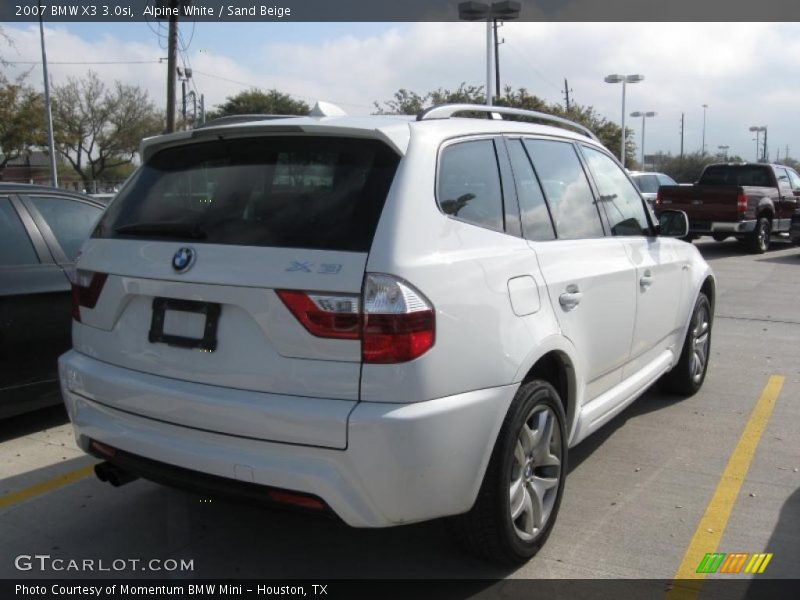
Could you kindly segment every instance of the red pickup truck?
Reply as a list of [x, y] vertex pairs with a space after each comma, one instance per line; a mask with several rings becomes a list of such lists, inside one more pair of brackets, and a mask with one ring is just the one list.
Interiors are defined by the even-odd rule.
[[661, 186], [658, 192], [655, 207], [656, 215], [662, 210], [673, 209], [685, 211], [689, 218], [689, 239], [709, 235], [719, 242], [732, 235], [747, 243], [754, 252], [763, 253], [768, 249], [772, 233], [789, 233], [791, 220], [800, 196], [800, 176], [793, 169], [780, 165], [756, 163], [724, 163], [708, 165], [704, 170], [697, 184], [691, 185]]

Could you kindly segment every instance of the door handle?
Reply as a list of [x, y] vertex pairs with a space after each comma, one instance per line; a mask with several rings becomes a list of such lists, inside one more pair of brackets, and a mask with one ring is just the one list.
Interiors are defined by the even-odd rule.
[[559, 296], [559, 302], [565, 312], [568, 312], [576, 308], [580, 302], [583, 296], [582, 292], [580, 292], [578, 286], [574, 285], [569, 285], [566, 289], [566, 291]]
[[653, 279], [649, 270], [647, 270], [640, 279], [639, 281], [642, 291], [646, 291], [653, 283]]

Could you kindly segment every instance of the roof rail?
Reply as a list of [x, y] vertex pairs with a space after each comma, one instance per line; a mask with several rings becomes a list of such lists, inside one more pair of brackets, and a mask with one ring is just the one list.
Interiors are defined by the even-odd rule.
[[244, 122], [259, 121], [293, 118], [296, 118], [302, 115], [288, 115], [266, 114], [236, 114], [219, 117], [197, 126], [193, 129], [199, 129], [212, 126], [225, 125]]
[[448, 119], [461, 112], [475, 112], [486, 113], [488, 118], [494, 119], [498, 117], [502, 119], [502, 115], [517, 116], [532, 118], [557, 124], [574, 129], [594, 140], [599, 141], [595, 134], [589, 128], [564, 118], [542, 112], [494, 105], [454, 104], [445, 104], [428, 108], [417, 115], [417, 120]]

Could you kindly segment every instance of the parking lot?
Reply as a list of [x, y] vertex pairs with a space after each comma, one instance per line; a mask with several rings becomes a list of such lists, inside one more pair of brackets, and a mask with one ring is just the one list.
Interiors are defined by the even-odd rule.
[[[499, 569], [466, 556], [451, 542], [441, 521], [383, 530], [354, 530], [330, 519], [236, 505], [185, 493], [140, 480], [117, 489], [97, 481], [90, 469], [95, 460], [77, 451], [63, 409], [54, 408], [0, 422], [0, 578], [84, 577], [377, 578], [672, 578], [693, 572], [705, 552], [766, 552], [774, 554], [762, 577], [800, 578], [800, 345], [800, 249], [777, 241], [766, 255], [752, 255], [732, 240], [719, 244], [706, 239], [695, 243], [717, 273], [718, 291], [710, 368], [704, 387], [695, 397], [678, 401], [653, 389], [608, 425], [571, 451], [566, 491], [559, 517], [548, 543], [532, 561], [516, 570]], [[141, 572], [139, 568], [121, 572], [19, 571], [14, 557], [37, 554], [69, 559], [185, 559], [192, 562], [192, 571]]]

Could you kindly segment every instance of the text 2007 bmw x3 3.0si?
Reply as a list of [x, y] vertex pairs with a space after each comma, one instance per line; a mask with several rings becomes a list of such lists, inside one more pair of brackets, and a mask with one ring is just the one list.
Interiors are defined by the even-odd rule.
[[[319, 104], [309, 117], [233, 121], [147, 140], [142, 147], [143, 165], [111, 205], [82, 251], [74, 291], [74, 349], [60, 358], [62, 390], [80, 447], [104, 460], [97, 475], [118, 485], [139, 477], [208, 492], [236, 492], [252, 498], [334, 513], [354, 527], [385, 527], [446, 516], [464, 546], [495, 561], [523, 562], [541, 548], [554, 523], [564, 487], [568, 449], [611, 419], [655, 383], [684, 396], [701, 388], [708, 364], [715, 289], [712, 271], [693, 246], [673, 238], [687, 235], [686, 214], [665, 210], [657, 224], [627, 174], [589, 131], [574, 123], [526, 111], [466, 105], [439, 106], [411, 118], [327, 116]], [[465, 111], [485, 113], [495, 118], [457, 118]], [[531, 117], [549, 125], [514, 120], [515, 115]]]

